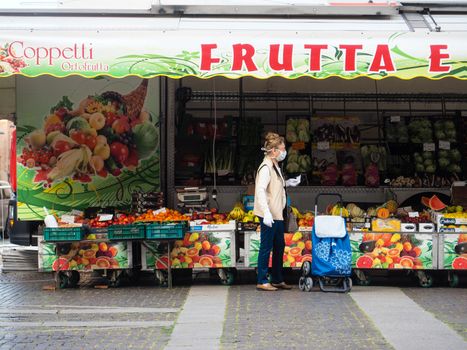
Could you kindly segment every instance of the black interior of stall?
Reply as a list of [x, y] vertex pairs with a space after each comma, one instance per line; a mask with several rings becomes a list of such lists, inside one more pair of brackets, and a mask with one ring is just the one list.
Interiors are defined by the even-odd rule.
[[[449, 187], [452, 182], [460, 179], [467, 170], [467, 115], [457, 107], [467, 101], [467, 94], [327, 93], [244, 92], [240, 82], [238, 91], [195, 91], [188, 87], [180, 85], [176, 92], [176, 131], [175, 186], [247, 185], [254, 182], [254, 174], [263, 157], [260, 148], [264, 131], [273, 131], [285, 136], [289, 157], [282, 165], [288, 176], [302, 175], [302, 186], [371, 186], [390, 185], [394, 187]], [[375, 164], [379, 175], [376, 179], [372, 176], [370, 166]], [[292, 159], [300, 164], [289, 165]], [[298, 130], [302, 126], [308, 131]]]

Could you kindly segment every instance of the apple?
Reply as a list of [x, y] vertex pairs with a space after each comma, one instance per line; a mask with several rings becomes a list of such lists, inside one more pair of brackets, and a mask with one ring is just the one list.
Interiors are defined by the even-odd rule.
[[101, 144], [99, 143], [95, 146], [94, 151], [94, 155], [99, 156], [104, 160], [107, 160], [110, 156], [110, 148], [108, 144], [107, 143], [103, 143]]
[[91, 115], [89, 119], [89, 123], [93, 129], [94, 128], [95, 130], [99, 130], [101, 129], [105, 126], [106, 122], [106, 118], [105, 117], [102, 113], [98, 112], [96, 112]]

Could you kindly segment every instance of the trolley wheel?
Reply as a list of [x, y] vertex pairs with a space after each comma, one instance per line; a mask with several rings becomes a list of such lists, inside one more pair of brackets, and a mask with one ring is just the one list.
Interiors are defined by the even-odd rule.
[[305, 281], [304, 290], [307, 292], [311, 292], [311, 291], [313, 287], [313, 281], [312, 277], [308, 276], [309, 277], [305, 277]]
[[353, 282], [351, 277], [346, 277], [344, 283], [348, 284], [347, 285], [347, 287], [346, 292], [350, 292], [353, 286]]
[[424, 288], [429, 288], [433, 286], [434, 279], [433, 278], [431, 274], [427, 273], [424, 273], [426, 274], [422, 277], [419, 277], [419, 285]]
[[457, 274], [453, 273], [448, 275], [449, 286], [453, 288], [454, 288], [458, 287], [459, 283], [459, 276]]
[[64, 289], [68, 287], [69, 285], [69, 278], [66, 273], [65, 273], [61, 271], [59, 272], [57, 272], [58, 284], [58, 286], [60, 289]]
[[301, 275], [304, 277], [309, 276], [311, 272], [311, 263], [309, 261], [305, 261], [302, 265], [301, 271]]
[[361, 286], [369, 286], [371, 283], [371, 277], [369, 276], [365, 276], [365, 279], [362, 279], [358, 278], [357, 280], [357, 284]]
[[303, 291], [305, 291], [305, 277], [301, 276], [299, 279], [298, 285], [300, 290]]
[[229, 286], [234, 284], [235, 280], [235, 272], [232, 270], [226, 270], [225, 273], [225, 278], [221, 278], [221, 280], [220, 280], [222, 285], [226, 285]]
[[77, 287], [80, 280], [80, 273], [77, 271], [71, 271], [69, 276], [68, 277], [68, 281], [69, 287], [73, 288]]

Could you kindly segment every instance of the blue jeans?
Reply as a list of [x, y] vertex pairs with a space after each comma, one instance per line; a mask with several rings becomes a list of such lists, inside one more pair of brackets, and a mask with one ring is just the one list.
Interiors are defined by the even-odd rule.
[[274, 220], [272, 227], [265, 226], [261, 217], [260, 219], [261, 226], [260, 241], [260, 245], [258, 257], [257, 271], [258, 278], [257, 280], [258, 284], [264, 284], [269, 282], [267, 277], [270, 253], [273, 251], [272, 260], [272, 276], [271, 283], [279, 283], [283, 282], [283, 277], [282, 273], [283, 265], [283, 257], [285, 245], [284, 236], [284, 221], [278, 220]]

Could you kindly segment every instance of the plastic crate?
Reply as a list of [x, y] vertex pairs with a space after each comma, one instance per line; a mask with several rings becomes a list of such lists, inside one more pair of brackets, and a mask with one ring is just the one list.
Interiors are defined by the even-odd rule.
[[135, 225], [113, 225], [108, 227], [108, 240], [122, 240], [145, 239], [145, 225], [141, 224]]
[[57, 228], [44, 228], [44, 241], [54, 242], [61, 241], [79, 241], [83, 239], [85, 231], [85, 227], [59, 227]]
[[186, 223], [183, 222], [179, 223], [152, 223], [147, 225], [146, 230], [146, 238], [150, 240], [161, 240], [172, 239], [179, 240], [183, 239], [186, 231], [187, 231], [187, 227]]

